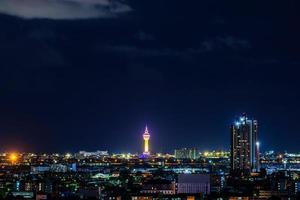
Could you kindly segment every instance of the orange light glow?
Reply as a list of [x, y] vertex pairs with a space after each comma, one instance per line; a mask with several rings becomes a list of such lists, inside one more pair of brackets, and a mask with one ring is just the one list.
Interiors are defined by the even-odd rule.
[[18, 158], [18, 155], [16, 153], [12, 153], [9, 155], [9, 159], [13, 164], [17, 162]]

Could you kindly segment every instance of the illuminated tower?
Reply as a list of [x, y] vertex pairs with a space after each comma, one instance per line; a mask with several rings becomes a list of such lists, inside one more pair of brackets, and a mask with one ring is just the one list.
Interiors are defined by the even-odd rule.
[[260, 168], [259, 153], [259, 146], [260, 144], [258, 140], [258, 124], [257, 120], [249, 119], [245, 113], [242, 117], [231, 126], [231, 168], [234, 172], [234, 170], [238, 170], [252, 172], [258, 172]]
[[144, 143], [144, 153], [142, 154], [148, 155], [150, 154], [149, 149], [149, 143], [150, 135], [147, 127], [146, 125], [145, 131], [143, 135]]

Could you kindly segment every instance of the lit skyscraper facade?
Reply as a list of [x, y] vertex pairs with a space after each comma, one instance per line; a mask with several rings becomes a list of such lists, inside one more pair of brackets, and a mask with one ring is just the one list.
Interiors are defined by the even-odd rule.
[[231, 127], [231, 167], [232, 171], [237, 171], [235, 170], [246, 172], [255, 172], [259, 171], [260, 166], [259, 161], [259, 153], [258, 130], [258, 124], [257, 120], [248, 119], [245, 113], [244, 115], [234, 123]]
[[144, 142], [144, 150], [143, 154], [148, 155], [150, 154], [149, 147], [150, 134], [148, 130], [148, 127], [146, 126], [143, 136]]

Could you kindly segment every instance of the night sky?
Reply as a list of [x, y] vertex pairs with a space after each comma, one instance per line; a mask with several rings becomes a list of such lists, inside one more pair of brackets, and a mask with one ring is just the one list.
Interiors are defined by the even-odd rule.
[[119, 1], [97, 0], [28, 0], [26, 6], [22, 0], [1, 0], [0, 7], [0, 150], [62, 152], [84, 150], [108, 150], [112, 152], [142, 152], [142, 133], [147, 123], [151, 134], [151, 152], [173, 152], [173, 148], [188, 147], [196, 147], [202, 150], [229, 149], [230, 137], [229, 127], [236, 117], [244, 112], [259, 121], [259, 132], [263, 150], [274, 149], [280, 151], [300, 151], [299, 145], [300, 141], [299, 115], [300, 111], [300, 25], [299, 3], [295, 0], [276, 1], [248, 0], [244, 1], [224, 0], [137, 0]]

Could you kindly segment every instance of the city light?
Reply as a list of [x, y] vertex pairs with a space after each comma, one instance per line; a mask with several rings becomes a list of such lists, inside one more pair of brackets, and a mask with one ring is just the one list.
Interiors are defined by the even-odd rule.
[[70, 159], [72, 155], [70, 153], [66, 153], [65, 156], [66, 159]]
[[[212, 184], [221, 192], [223, 187], [226, 191], [226, 184], [230, 184], [232, 173], [231, 169], [243, 170], [247, 175], [233, 175], [246, 180], [251, 180], [252, 184], [266, 183], [279, 184], [272, 176], [260, 176], [260, 166], [264, 167], [267, 163], [271, 168], [266, 168], [266, 174], [280, 175], [280, 171], [285, 170], [286, 172], [294, 170], [290, 177], [286, 177], [286, 181], [297, 180], [300, 176], [300, 168], [292, 169], [291, 165], [300, 163], [300, 154], [287, 152], [273, 155], [274, 151], [268, 151], [265, 153], [259, 153], [261, 143], [258, 139], [257, 132], [256, 121], [249, 120], [245, 117], [245, 121], [236, 121], [240, 126], [233, 124], [232, 135], [234, 139], [238, 142], [234, 150], [248, 159], [247, 163], [239, 163], [239, 157], [233, 156], [231, 152], [225, 149], [206, 151], [201, 152], [196, 148], [187, 147], [174, 150], [174, 155], [163, 153], [154, 153], [150, 154], [149, 147], [150, 134], [146, 125], [143, 135], [143, 154], [126, 152], [109, 154], [108, 151], [97, 151], [93, 152], [81, 151], [77, 153], [54, 154], [10, 153], [1, 155], [4, 157], [2, 169], [14, 170], [16, 177], [28, 173], [28, 182], [23, 182], [18, 179], [10, 179], [10, 173], [3, 180], [13, 186], [11, 190], [18, 194], [26, 195], [29, 191], [33, 195], [42, 192], [51, 194], [53, 186], [50, 182], [46, 188], [41, 182], [34, 183], [37, 177], [58, 181], [60, 185], [64, 187], [61, 192], [65, 190], [74, 194], [88, 186], [79, 186], [82, 180], [89, 182], [90, 186], [90, 190], [101, 187], [108, 190], [103, 193], [94, 193], [97, 200], [103, 194], [108, 195], [115, 194], [109, 185], [114, 185], [120, 187], [128, 186], [129, 176], [141, 187], [141, 190], [133, 194], [142, 196], [146, 194], [156, 195], [160, 192], [165, 192], [165, 195], [172, 195], [175, 200], [178, 191], [184, 191], [189, 192], [194, 189], [196, 194], [204, 194], [213, 190], [206, 190]], [[240, 150], [241, 144], [246, 142], [250, 143], [248, 147], [244, 147], [243, 151]], [[26, 171], [29, 165], [31, 171]], [[260, 177], [259, 181], [254, 179]]]
[[11, 163], [15, 164], [16, 163], [18, 159], [18, 155], [15, 153], [11, 153], [9, 156], [9, 161], [10, 159]]

